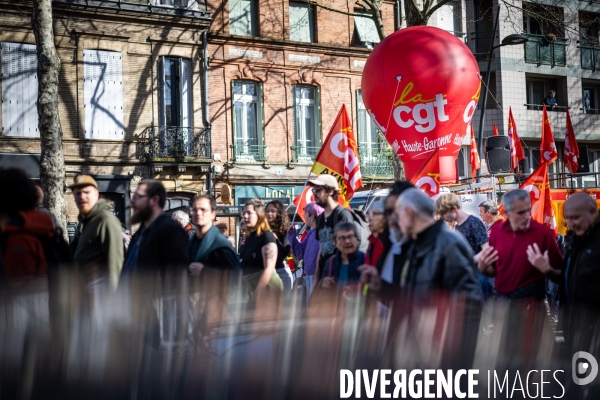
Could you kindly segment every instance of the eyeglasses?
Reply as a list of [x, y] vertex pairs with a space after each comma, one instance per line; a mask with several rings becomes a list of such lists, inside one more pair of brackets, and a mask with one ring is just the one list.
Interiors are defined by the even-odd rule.
[[132, 197], [134, 199], [139, 199], [144, 198], [149, 196], [148, 194], [142, 195], [140, 195], [136, 193], [134, 193]]
[[368, 213], [372, 216], [380, 216], [384, 214], [383, 212], [377, 211], [372, 211]]
[[321, 186], [316, 186], [312, 188], [312, 192], [315, 194], [319, 192], [325, 188]]
[[196, 212], [204, 214], [202, 213], [204, 213], [212, 211], [211, 209], [197, 208], [192, 207], [190, 210], [192, 213]]
[[341, 236], [337, 236], [336, 239], [337, 240], [344, 242], [348, 240], [351, 240], [356, 238], [356, 235], [352, 234], [351, 235]]

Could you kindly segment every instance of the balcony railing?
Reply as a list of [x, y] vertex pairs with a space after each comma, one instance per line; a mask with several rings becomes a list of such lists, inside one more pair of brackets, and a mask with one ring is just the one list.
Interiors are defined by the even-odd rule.
[[[529, 110], [543, 111], [543, 104], [524, 104], [527, 108]], [[571, 107], [561, 106], [557, 106], [553, 109], [547, 106], [547, 111], [560, 112], [566, 112], [566, 109]]]
[[600, 46], [596, 45], [582, 43], [580, 46], [581, 64], [581, 69], [588, 69], [594, 71], [600, 70]]
[[391, 149], [387, 151], [378, 147], [376, 148], [365, 148], [359, 147], [360, 167], [362, 176], [367, 177], [393, 177], [394, 173], [393, 156]]
[[245, 144], [238, 142], [229, 146], [233, 149], [233, 156], [231, 161], [235, 162], [252, 161], [250, 162], [262, 161], [266, 161], [266, 151], [267, 145]]
[[142, 152], [141, 157], [147, 160], [168, 159], [180, 159], [192, 161], [198, 159], [212, 159], [210, 130], [206, 128], [184, 127], [151, 126], [146, 129], [138, 136], [142, 143]]
[[600, 114], [600, 110], [599, 109], [585, 108], [580, 108], [581, 112], [582, 110], [584, 114]]
[[546, 36], [529, 34], [527, 36], [529, 41], [525, 43], [525, 62], [540, 65], [562, 66], [566, 66], [566, 52], [567, 38], [557, 38], [553, 40], [549, 40]]
[[293, 157], [293, 162], [306, 163], [313, 163], [318, 153], [322, 146], [307, 146], [300, 144], [290, 147], [294, 154]]

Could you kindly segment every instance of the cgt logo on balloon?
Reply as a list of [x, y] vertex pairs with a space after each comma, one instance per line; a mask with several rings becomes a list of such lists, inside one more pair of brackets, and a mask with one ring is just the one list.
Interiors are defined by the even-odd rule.
[[364, 102], [373, 119], [404, 164], [407, 179], [411, 179], [434, 151], [438, 151], [441, 184], [454, 183], [457, 179], [456, 159], [479, 99], [481, 87], [478, 65], [470, 50], [457, 38], [449, 33], [434, 27], [419, 26], [403, 29], [385, 38], [374, 50], [367, 61], [363, 72], [361, 89]]

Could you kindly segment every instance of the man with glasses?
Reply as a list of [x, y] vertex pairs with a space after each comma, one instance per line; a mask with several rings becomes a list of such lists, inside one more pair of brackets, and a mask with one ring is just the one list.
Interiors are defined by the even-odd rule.
[[231, 244], [228, 240], [214, 224], [216, 216], [217, 207], [215, 199], [209, 195], [202, 194], [195, 197], [191, 202], [192, 222], [196, 228], [195, 235], [190, 242], [189, 261], [190, 259], [189, 270], [192, 275], [197, 275], [206, 267], [223, 270], [228, 270], [241, 271], [241, 266], [238, 258]]
[[130, 273], [134, 271], [154, 271], [158, 270], [164, 273], [171, 268], [184, 268], [189, 265], [188, 255], [188, 237], [184, 230], [163, 211], [166, 200], [166, 190], [160, 182], [153, 180], [143, 180], [138, 186], [131, 200], [133, 214], [130, 220], [131, 225], [141, 224], [138, 230], [131, 240], [125, 259], [123, 273]]
[[[535, 299], [542, 300], [546, 294], [545, 275], [534, 266], [540, 257], [546, 260], [553, 270], [561, 270], [562, 257], [552, 231], [548, 228], [531, 219], [531, 200], [528, 192], [520, 189], [516, 189], [506, 193], [502, 200], [507, 220], [494, 225], [490, 233], [489, 246], [481, 252], [478, 258], [479, 268], [485, 275], [495, 277], [495, 289], [500, 295], [512, 299]], [[531, 249], [536, 249], [537, 253], [528, 258]]]
[[345, 222], [353, 222], [354, 219], [350, 210], [339, 205], [338, 200], [340, 191], [337, 179], [331, 175], [323, 174], [312, 180], [309, 180], [314, 196], [316, 204], [324, 208], [324, 212], [317, 218], [316, 237], [320, 244], [320, 252], [318, 258], [317, 270], [315, 274], [316, 279], [319, 280], [326, 260], [335, 253], [334, 229], [336, 225]]

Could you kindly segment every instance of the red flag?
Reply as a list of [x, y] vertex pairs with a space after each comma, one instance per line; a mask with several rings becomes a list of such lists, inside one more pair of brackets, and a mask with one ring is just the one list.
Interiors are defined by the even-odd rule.
[[541, 155], [541, 162], [544, 163], [545, 162], [550, 164], [556, 160], [558, 155], [548, 115], [545, 104], [543, 106], [542, 130], [541, 135], [541, 147], [540, 151]]
[[552, 205], [548, 173], [548, 162], [542, 162], [538, 168], [520, 185], [520, 189], [528, 191], [531, 199], [531, 217], [537, 222], [546, 226], [554, 231], [555, 237], [558, 233], [558, 230]]
[[496, 124], [493, 124], [493, 136], [499, 136], [499, 132]]
[[312, 187], [306, 186], [304, 189], [293, 201], [297, 209], [297, 213], [300, 218], [306, 223], [304, 216], [304, 209], [310, 202], [314, 201], [314, 196], [312, 191]]
[[481, 166], [480, 160], [474, 134], [474, 130], [472, 124], [469, 124], [471, 132], [470, 147], [470, 163], [472, 167], [472, 175], [474, 181], [476, 177], [476, 172]]
[[352, 198], [354, 192], [362, 186], [362, 178], [360, 170], [358, 153], [356, 141], [351, 122], [346, 109], [345, 105], [342, 105], [337, 117], [322, 146], [310, 171], [318, 175], [326, 173], [336, 177], [340, 185], [340, 194], [343, 200], [343, 205], [348, 205], [348, 201]]
[[511, 154], [511, 171], [517, 170], [519, 161], [525, 158], [525, 157], [521, 142], [517, 132], [517, 128], [512, 113], [512, 109], [513, 108], [509, 107], [508, 133], [508, 137], [510, 146]]
[[578, 146], [576, 142], [574, 130], [572, 125], [568, 108], [566, 110], [566, 129], [565, 136], [564, 159], [564, 163], [567, 169], [572, 173], [576, 173], [578, 169], [578, 159], [580, 155]]
[[440, 169], [438, 149], [436, 148], [411, 180], [411, 183], [434, 199], [438, 197], [440, 193]]

